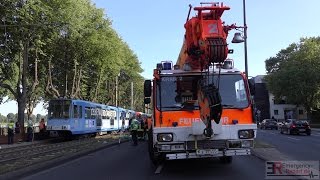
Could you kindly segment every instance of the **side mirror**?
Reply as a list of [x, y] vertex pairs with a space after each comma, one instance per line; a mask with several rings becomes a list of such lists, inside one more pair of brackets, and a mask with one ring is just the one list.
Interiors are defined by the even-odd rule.
[[145, 80], [144, 85], [144, 96], [146, 97], [150, 97], [151, 95], [151, 80]]
[[255, 95], [255, 84], [254, 79], [249, 79], [248, 82], [251, 95]]
[[151, 101], [150, 97], [146, 97], [144, 100], [144, 104], [149, 104]]

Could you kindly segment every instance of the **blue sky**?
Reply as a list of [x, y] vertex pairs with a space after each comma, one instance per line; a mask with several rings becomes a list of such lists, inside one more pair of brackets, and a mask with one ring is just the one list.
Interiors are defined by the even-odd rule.
[[[97, 8], [101, 8], [105, 10], [105, 15], [112, 20], [112, 26], [136, 54], [141, 62], [141, 67], [145, 70], [142, 74], [145, 78], [150, 79], [157, 62], [168, 60], [175, 62], [178, 56], [182, 43], [185, 30], [184, 25], [187, 17], [188, 9], [188, 5], [198, 6], [200, 2], [210, 2], [208, 1], [180, 1], [164, 0], [160, 1], [142, 0], [133, 1], [115, 0], [93, 0]], [[320, 0], [272, 0], [264, 1], [246, 0], [246, 18], [248, 29], [247, 33], [248, 35], [247, 43], [248, 49], [248, 72], [249, 76], [253, 76], [265, 74], [265, 65], [264, 61], [271, 56], [275, 56], [277, 52], [286, 47], [291, 43], [298, 42], [301, 37], [306, 37], [319, 36], [320, 30], [320, 25], [315, 19], [320, 16], [319, 8], [320, 4]], [[223, 4], [232, 8], [223, 14], [222, 19], [228, 24], [236, 23], [239, 27], [243, 25], [243, 11], [242, 0], [224, 0]], [[244, 44], [232, 44], [231, 39], [236, 31], [229, 32], [229, 48], [234, 49], [234, 53], [228, 57], [234, 59], [235, 67], [244, 71]], [[0, 113], [5, 115], [9, 112], [17, 113], [17, 108], [16, 101], [0, 105]], [[35, 110], [35, 113], [45, 114], [40, 104]], [[194, 16], [194, 11], [190, 14]]]

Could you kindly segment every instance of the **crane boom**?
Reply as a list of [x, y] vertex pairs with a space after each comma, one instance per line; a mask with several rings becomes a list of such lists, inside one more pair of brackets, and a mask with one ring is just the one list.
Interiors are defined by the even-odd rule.
[[[200, 70], [202, 71], [209, 68], [209, 66], [215, 63], [222, 64], [226, 60], [229, 51], [227, 41], [228, 32], [232, 29], [238, 28], [233, 24], [230, 26], [226, 25], [222, 22], [221, 17], [224, 11], [231, 9], [221, 3], [200, 3], [202, 7], [194, 7], [193, 10], [197, 11], [197, 15], [189, 19], [189, 18], [192, 7], [190, 4], [187, 20], [184, 25], [185, 29], [185, 36], [176, 64], [180, 68], [192, 70]], [[209, 78], [209, 71], [206, 71], [208, 75], [204, 75], [202, 80], [199, 81], [198, 86], [198, 100], [200, 107], [200, 115], [202, 120], [207, 127], [205, 134], [209, 137], [212, 135], [211, 120], [214, 120], [218, 125], [220, 120], [222, 112], [221, 100], [219, 92], [218, 86], [213, 83], [206, 83]]]

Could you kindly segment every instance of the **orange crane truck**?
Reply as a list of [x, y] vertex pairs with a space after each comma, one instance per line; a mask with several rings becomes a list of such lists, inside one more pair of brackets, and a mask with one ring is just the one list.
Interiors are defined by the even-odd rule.
[[[228, 49], [227, 38], [229, 30], [243, 28], [234, 24], [230, 25], [226, 25], [221, 21], [221, 17], [224, 11], [231, 9], [221, 3], [201, 3], [201, 7], [195, 7], [196, 15], [190, 19], [189, 18], [192, 7], [191, 4], [189, 11], [187, 20], [184, 26], [186, 30], [182, 47], [176, 65], [169, 61], [163, 61], [157, 64], [153, 74], [154, 78], [151, 80], [145, 80], [144, 87], [145, 104], [150, 104], [152, 111], [152, 126], [148, 133], [148, 140], [149, 154], [151, 159], [154, 164], [158, 164], [165, 160], [219, 157], [222, 162], [231, 163], [233, 156], [242, 155], [250, 155], [254, 142], [256, 136], [257, 126], [254, 120], [253, 107], [251, 96], [254, 92], [254, 86], [247, 78], [245, 74], [234, 68], [234, 61], [227, 58], [228, 53], [232, 53], [234, 50]], [[240, 36], [235, 37], [232, 42], [241, 42]]]

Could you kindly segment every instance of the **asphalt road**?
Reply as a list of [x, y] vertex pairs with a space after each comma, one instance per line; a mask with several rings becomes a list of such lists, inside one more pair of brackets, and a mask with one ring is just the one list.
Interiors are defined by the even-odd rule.
[[264, 179], [265, 173], [265, 163], [264, 161], [253, 156], [244, 156], [234, 157], [232, 164], [221, 164], [217, 159], [203, 160], [190, 160], [168, 161], [164, 164], [162, 169], [160, 174], [155, 174], [155, 171], [161, 169], [153, 166], [150, 161], [148, 156], [146, 143], [141, 142], [138, 146], [131, 146], [130, 143], [126, 143], [96, 152], [67, 163], [61, 165], [32, 175], [23, 179], [26, 180], [34, 180], [79, 179], [89, 179], [87, 180], [102, 179], [106, 180], [109, 179], [140, 179], [138, 180], [150, 179], [154, 180], [159, 179], [172, 179], [176, 180], [181, 179], [185, 180], [190, 179], [211, 179], [220, 180], [235, 179]]
[[285, 154], [292, 158], [290, 159], [303, 161], [304, 160], [320, 160], [320, 152], [319, 154], [320, 146], [320, 131], [312, 131], [311, 136], [308, 136], [304, 134], [298, 135], [280, 134], [280, 131], [276, 130], [258, 130], [257, 135], [257, 139], [265, 142], [275, 146], [280, 152]]

